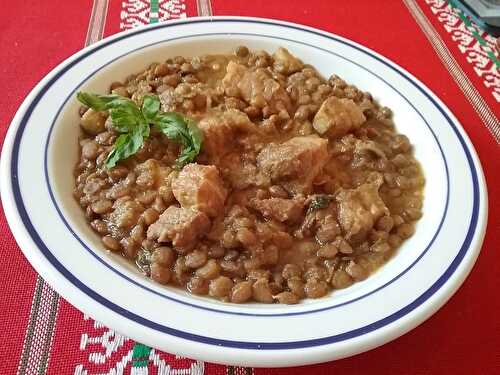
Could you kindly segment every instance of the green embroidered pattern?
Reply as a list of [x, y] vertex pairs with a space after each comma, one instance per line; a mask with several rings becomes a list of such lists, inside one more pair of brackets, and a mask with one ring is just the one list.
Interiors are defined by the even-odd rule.
[[458, 16], [472, 34], [477, 41], [482, 47], [485, 52], [498, 68], [500, 68], [500, 62], [494, 53], [489, 47], [487, 43], [481, 35], [479, 34], [470, 20], [458, 7], [455, 0], [447, 0], [451, 8], [456, 12]]
[[149, 356], [152, 349], [149, 347], [145, 345], [136, 342], [133, 347], [132, 362], [132, 367], [137, 368], [143, 367], [147, 367], [149, 362]]
[[150, 16], [149, 23], [151, 24], [160, 22], [159, 21], [159, 0], [151, 0], [150, 7]]

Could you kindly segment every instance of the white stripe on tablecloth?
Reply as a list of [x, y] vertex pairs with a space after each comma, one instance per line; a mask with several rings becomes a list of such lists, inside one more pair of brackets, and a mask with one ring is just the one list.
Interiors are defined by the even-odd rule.
[[212, 16], [213, 14], [212, 10], [211, 1], [209, 0], [197, 0], [197, 11], [199, 16]]
[[18, 367], [18, 374], [22, 375], [27, 374], [44, 374], [47, 367], [50, 356], [50, 352], [59, 302], [59, 297], [47, 283], [40, 277], [38, 277], [35, 289], [30, 316], [23, 345], [23, 349]]
[[85, 42], [85, 46], [92, 44], [103, 38], [105, 24], [108, 7], [108, 0], [94, 0], [93, 7], [90, 19]]

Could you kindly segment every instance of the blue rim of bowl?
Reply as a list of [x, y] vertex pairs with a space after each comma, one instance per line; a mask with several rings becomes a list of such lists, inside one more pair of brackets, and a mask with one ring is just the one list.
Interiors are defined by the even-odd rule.
[[152, 289], [134, 280], [121, 272], [103, 259], [84, 242], [76, 233], [67, 221], [55, 198], [48, 174], [48, 154], [51, 136], [59, 115], [68, 101], [73, 98], [76, 91], [91, 77], [101, 70], [123, 57], [136, 52], [162, 43], [207, 36], [225, 36], [225, 33], [201, 33], [171, 38], [149, 44], [127, 52], [113, 59], [99, 67], [82, 80], [71, 92], [61, 104], [51, 124], [45, 144], [44, 166], [46, 183], [53, 204], [65, 226], [85, 250], [106, 267], [129, 282], [145, 290], [158, 296], [181, 304], [200, 309], [224, 314], [260, 317], [273, 317], [301, 315], [319, 312], [336, 308], [358, 301], [375, 293], [393, 283], [413, 268], [428, 251], [440, 232], [445, 219], [448, 208], [449, 196], [449, 174], [447, 161], [441, 146], [434, 132], [420, 111], [394, 87], [382, 77], [352, 60], [326, 49], [303, 42], [294, 41], [286, 38], [262, 34], [242, 33], [232, 33], [233, 36], [247, 36], [282, 40], [317, 49], [347, 61], [368, 72], [382, 81], [404, 99], [420, 117], [427, 127], [439, 148], [446, 174], [446, 194], [445, 205], [441, 219], [435, 233], [425, 248], [411, 264], [389, 281], [362, 295], [344, 302], [320, 308], [297, 312], [277, 313], [255, 313], [236, 311], [228, 311], [210, 307], [202, 306], [175, 298]]
[[46, 86], [52, 85], [58, 78], [64, 72], [78, 61], [109, 44], [128, 37], [160, 28], [165, 28], [181, 24], [211, 22], [237, 22], [261, 24], [290, 28], [324, 37], [346, 45], [372, 57], [390, 68], [414, 86], [433, 103], [450, 125], [458, 139], [463, 149], [470, 167], [473, 190], [473, 207], [470, 223], [463, 243], [458, 253], [446, 270], [435, 283], [416, 299], [405, 307], [386, 317], [363, 327], [343, 333], [326, 337], [307, 340], [284, 342], [251, 342], [217, 339], [185, 332], [156, 323], [135, 314], [113, 303], [92, 290], [77, 279], [62, 266], [42, 241], [32, 224], [26, 211], [22, 198], [18, 181], [18, 160], [20, 143], [24, 129], [33, 111], [45, 91], [41, 90], [29, 105], [20, 123], [14, 138], [11, 167], [11, 177], [14, 199], [21, 219], [32, 239], [49, 262], [69, 281], [78, 289], [97, 302], [114, 312], [151, 329], [184, 339], [210, 345], [244, 349], [274, 350], [303, 348], [330, 344], [354, 338], [379, 329], [403, 317], [421, 305], [439, 290], [453, 274], [464, 258], [470, 247], [478, 222], [480, 197], [479, 192], [478, 174], [476, 170], [472, 156], [465, 141], [452, 120], [441, 106], [421, 87], [403, 72], [398, 69], [371, 52], [332, 35], [294, 25], [261, 20], [223, 18], [207, 20], [189, 20], [168, 24], [159, 24], [152, 28], [142, 29], [120, 36], [89, 50], [67, 65], [55, 76], [50, 79]]

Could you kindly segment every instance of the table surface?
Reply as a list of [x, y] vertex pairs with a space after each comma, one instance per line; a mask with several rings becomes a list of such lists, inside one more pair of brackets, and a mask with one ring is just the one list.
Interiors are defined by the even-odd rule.
[[[347, 359], [311, 366], [286, 369], [256, 369], [217, 365], [178, 357], [149, 348], [110, 330], [81, 313], [60, 297], [38, 276], [22, 255], [9, 230], [2, 212], [0, 216], [0, 248], [4, 255], [0, 259], [0, 283], [3, 287], [0, 326], [2, 348], [0, 356], [0, 374], [189, 374], [300, 374], [304, 373], [383, 374], [500, 374], [500, 274], [499, 269], [500, 255], [495, 236], [500, 234], [500, 204], [499, 163], [500, 65], [493, 38], [482, 31], [455, 8], [453, 0], [343, 1], [211, 0], [213, 15], [239, 15], [275, 18], [304, 24], [335, 33], [361, 43], [395, 61], [430, 87], [451, 109], [467, 131], [481, 159], [489, 190], [489, 215], [488, 228], [481, 254], [473, 270], [461, 288], [441, 310], [420, 326], [397, 340], [371, 351]], [[0, 138], [2, 143], [10, 121], [21, 102], [34, 85], [56, 65], [89, 43], [106, 36], [151, 22], [157, 8], [160, 22], [174, 18], [197, 16], [197, 0], [101, 0], [89, 1], [24, 0], [4, 2], [2, 9], [3, 21], [0, 25], [0, 67], [1, 75]]]

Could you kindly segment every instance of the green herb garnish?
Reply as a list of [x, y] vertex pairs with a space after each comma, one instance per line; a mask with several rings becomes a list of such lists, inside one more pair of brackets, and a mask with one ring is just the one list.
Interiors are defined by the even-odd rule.
[[138, 252], [136, 258], [136, 264], [139, 268], [142, 271], [148, 276], [150, 276], [151, 270], [150, 268], [151, 262], [152, 253], [148, 250], [142, 247], [141, 248]]
[[116, 140], [113, 148], [106, 160], [106, 166], [109, 170], [114, 167], [118, 161], [125, 159], [136, 153], [150, 134], [150, 124], [169, 138], [182, 146], [182, 151], [176, 161], [176, 165], [179, 169], [189, 163], [194, 161], [201, 149], [203, 138], [203, 134], [194, 121], [174, 112], [164, 112], [160, 110], [160, 101], [157, 95], [148, 95], [144, 97], [142, 108], [139, 108], [135, 102], [128, 98], [117, 95], [103, 95], [79, 92], [76, 97], [81, 103], [96, 111], [109, 111], [113, 126], [120, 134]]
[[177, 167], [180, 168], [186, 164], [192, 162], [198, 155], [201, 149], [203, 138], [203, 133], [191, 119], [187, 119], [176, 113], [171, 112], [167, 113], [161, 113], [156, 116], [155, 128], [162, 132], [170, 139], [182, 145], [182, 152], [176, 160]]
[[327, 208], [333, 198], [331, 195], [316, 195], [312, 200], [307, 211], [310, 212], [315, 210]]

